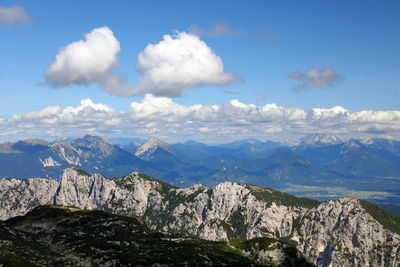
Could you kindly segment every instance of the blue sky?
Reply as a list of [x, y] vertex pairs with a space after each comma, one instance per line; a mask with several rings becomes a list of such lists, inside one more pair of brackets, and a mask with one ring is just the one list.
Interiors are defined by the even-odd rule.
[[[155, 136], [172, 141], [191, 139], [209, 142], [220, 142], [244, 138], [275, 139], [292, 136], [299, 136], [313, 131], [328, 130], [344, 136], [367, 137], [383, 136], [398, 138], [400, 129], [399, 99], [400, 95], [400, 17], [400, 1], [200, 1], [21, 1], [1, 1], [0, 6], [0, 128], [0, 141], [24, 138], [43, 138], [51, 140], [60, 136], [77, 136], [87, 133], [97, 134], [107, 137], [144, 137]], [[96, 77], [74, 78], [75, 73], [82, 73], [83, 60], [77, 65], [78, 69], [64, 67], [49, 69], [63, 49], [80, 40], [85, 41], [85, 35], [105, 26], [108, 30], [104, 34], [116, 39], [117, 46], [106, 47], [106, 53], [114, 51], [108, 63], [109, 69], [100, 73], [93, 67], [87, 71], [95, 71]], [[173, 54], [186, 49], [191, 53], [198, 53], [189, 43], [204, 47], [206, 64], [212, 64], [204, 69], [195, 65], [203, 61], [199, 54], [193, 62], [170, 62], [165, 57], [154, 63], [158, 56], [157, 52], [166, 49]], [[174, 75], [155, 77], [163, 64], [170, 64]], [[123, 81], [110, 89], [105, 88], [110, 76]], [[79, 60], [79, 46], [74, 56], [65, 52], [64, 56]], [[90, 99], [91, 103], [102, 106], [81, 105], [82, 99]], [[75, 109], [71, 119], [65, 109], [70, 106]], [[165, 34], [171, 35], [172, 42], [162, 42]], [[131, 102], [140, 105], [140, 110], [132, 109]], [[195, 66], [182, 69], [172, 64]], [[223, 68], [218, 67], [216, 57], [220, 58]], [[155, 45], [157, 51], [148, 49], [149, 44]], [[142, 62], [138, 62], [138, 56], [146, 54]], [[101, 121], [114, 121], [106, 127]], [[263, 108], [274, 103], [276, 108]], [[149, 61], [155, 64], [148, 70]], [[125, 92], [121, 94], [122, 82]], [[208, 109], [214, 105], [219, 109]]]

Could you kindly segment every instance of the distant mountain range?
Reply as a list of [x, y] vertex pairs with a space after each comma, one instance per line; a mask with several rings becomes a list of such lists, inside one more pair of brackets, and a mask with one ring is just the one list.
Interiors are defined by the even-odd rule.
[[220, 145], [207, 145], [192, 140], [184, 143], [168, 144], [156, 138], [151, 138], [145, 142], [137, 139], [124, 145], [114, 144], [100, 137], [87, 135], [74, 140], [58, 140], [54, 142], [48, 142], [41, 140], [24, 140], [13, 143], [7, 142], [0, 145], [0, 177], [17, 177], [22, 178], [39, 177], [59, 179], [64, 169], [72, 166], [91, 173], [100, 173], [108, 177], [118, 177], [134, 171], [139, 171], [164, 180], [177, 186], [189, 186], [200, 183], [211, 188], [222, 181], [232, 181], [244, 184], [249, 183], [259, 186], [267, 186], [297, 195], [310, 197], [321, 200], [346, 196], [354, 196], [374, 202], [394, 212], [400, 213], [400, 170], [400, 141], [379, 138], [364, 140], [345, 140], [335, 135], [324, 132], [309, 135], [301, 139], [294, 139], [277, 142], [248, 139]]
[[[0, 264], [25, 266], [29, 263], [40, 265], [75, 265], [82, 262], [104, 265], [108, 262], [113, 262], [117, 265], [149, 265], [154, 263], [173, 264], [181, 261], [186, 253], [188, 266], [221, 265], [247, 266], [256, 264], [274, 266], [310, 266], [301, 257], [318, 266], [398, 266], [400, 262], [400, 217], [389, 213], [370, 203], [353, 198], [342, 198], [321, 203], [315, 200], [297, 197], [268, 188], [224, 182], [212, 189], [199, 185], [186, 188], [180, 188], [140, 173], [132, 173], [119, 178], [107, 178], [99, 174], [91, 175], [72, 167], [64, 171], [60, 181], [40, 178], [24, 179], [0, 178], [0, 219], [6, 221], [0, 221]], [[79, 209], [98, 211], [88, 212]], [[221, 242], [208, 242], [204, 240]]]

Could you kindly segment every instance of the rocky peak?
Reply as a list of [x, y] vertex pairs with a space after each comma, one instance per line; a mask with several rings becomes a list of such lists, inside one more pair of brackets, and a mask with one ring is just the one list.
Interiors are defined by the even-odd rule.
[[301, 145], [324, 146], [327, 145], [332, 145], [339, 144], [344, 142], [341, 138], [331, 133], [327, 132], [321, 132], [319, 133], [314, 133], [309, 135], [305, 137], [301, 140]]
[[168, 144], [156, 138], [150, 138], [136, 150], [135, 155], [142, 159], [146, 160], [150, 160], [153, 156], [153, 155], [157, 150], [161, 150], [163, 151], [174, 155], [175, 153], [174, 149]]
[[94, 136], [87, 134], [82, 138], [79, 138], [74, 141], [74, 143], [79, 144], [83, 144], [88, 146], [102, 144], [112, 145], [112, 143], [107, 140], [103, 138], [98, 136]]
[[359, 140], [353, 139], [349, 139], [351, 140], [346, 141], [343, 145], [341, 149], [341, 154], [345, 153], [349, 151], [354, 151], [360, 149], [363, 145]]

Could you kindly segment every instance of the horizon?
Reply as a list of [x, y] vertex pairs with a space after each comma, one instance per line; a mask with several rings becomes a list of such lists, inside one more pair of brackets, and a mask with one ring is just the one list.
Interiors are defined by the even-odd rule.
[[398, 27], [399, 23], [400, 3], [391, 0], [383, 3], [372, 1], [337, 1], [330, 3], [315, 1], [304, 3], [255, 1], [251, 3], [226, 1], [193, 3], [181, 1], [127, 2], [87, 1], [80, 3], [43, 1], [39, 4], [22, 0], [16, 1], [6, 0], [0, 4], [0, 33], [4, 38], [0, 52], [0, 87], [2, 94], [0, 101], [0, 141], [38, 138], [46, 140], [90, 134], [113, 138], [125, 138], [133, 136], [146, 139], [152, 136], [171, 142], [177, 142], [191, 139], [209, 143], [226, 143], [247, 138], [271, 140], [299, 137], [318, 131], [327, 131], [342, 136], [362, 139], [376, 137], [400, 139], [399, 79], [400, 63]]
[[[322, 132], [316, 132], [305, 135], [298, 137], [292, 137], [273, 140], [269, 139], [264, 140], [255, 138], [247, 138], [231, 140], [222, 143], [206, 142], [202, 142], [198, 140], [193, 139], [189, 139], [183, 140], [176, 142], [170, 142], [164, 139], [155, 137], [142, 138], [136, 137], [122, 137], [124, 138], [113, 137], [109, 138], [97, 135], [86, 134], [82, 136], [68, 137], [59, 137], [55, 139], [30, 138], [24, 139], [9, 140], [0, 142], [0, 144], [9, 143], [15, 143], [21, 141], [44, 141], [49, 143], [66, 142], [74, 142], [79, 139], [82, 139], [86, 137], [95, 137], [100, 138], [112, 143], [114, 145], [127, 145], [132, 142], [137, 142], [141, 144], [145, 143], [151, 139], [156, 139], [166, 143], [170, 145], [183, 144], [190, 142], [194, 142], [207, 145], [208, 146], [216, 146], [230, 144], [235, 142], [250, 141], [252, 140], [257, 141], [264, 143], [271, 142], [281, 145], [289, 145], [290, 142], [302, 142], [316, 135], [329, 135], [339, 139], [344, 142], [348, 141], [353, 140], [364, 142], [379, 137], [367, 138], [352, 138], [354, 137], [345, 138], [339, 135], [333, 134], [329, 132], [324, 131]], [[400, 139], [388, 138], [382, 138], [392, 141], [400, 141]]]

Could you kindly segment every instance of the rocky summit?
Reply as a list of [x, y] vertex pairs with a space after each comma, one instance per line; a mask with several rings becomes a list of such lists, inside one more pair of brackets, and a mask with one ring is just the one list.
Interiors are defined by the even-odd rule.
[[270, 238], [291, 243], [311, 262], [319, 266], [398, 266], [400, 262], [400, 221], [399, 217], [386, 212], [371, 204], [354, 198], [342, 198], [321, 203], [313, 200], [297, 197], [270, 189], [228, 182], [222, 183], [211, 189], [198, 185], [181, 189], [139, 173], [133, 173], [124, 177], [111, 179], [98, 174], [90, 175], [75, 168], [68, 168], [64, 172], [60, 181], [36, 178], [24, 180], [6, 178], [0, 180], [0, 218], [4, 220], [25, 214], [36, 206], [52, 204], [73, 206], [89, 210], [102, 210], [138, 219], [154, 231], [215, 241], [225, 241], [240, 238], [249, 240], [260, 237]]

